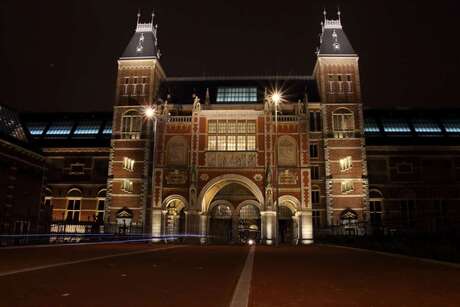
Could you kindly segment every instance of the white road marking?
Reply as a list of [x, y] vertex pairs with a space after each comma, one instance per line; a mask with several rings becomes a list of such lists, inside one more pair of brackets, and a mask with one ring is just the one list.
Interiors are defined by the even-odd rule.
[[106, 255], [102, 256], [88, 258], [77, 260], [58, 263], [52, 264], [33, 267], [16, 270], [12, 271], [0, 272], [0, 277], [17, 274], [40, 270], [57, 267], [69, 265], [82, 263], [94, 261], [111, 258], [120, 257], [139, 254], [151, 253], [153, 252], [183, 247], [185, 246], [170, 246], [172, 247], [167, 247], [152, 249], [122, 253]]
[[251, 246], [247, 257], [242, 271], [233, 294], [232, 300], [229, 307], [248, 307], [250, 289], [252, 276], [253, 267], [255, 250], [255, 245]]

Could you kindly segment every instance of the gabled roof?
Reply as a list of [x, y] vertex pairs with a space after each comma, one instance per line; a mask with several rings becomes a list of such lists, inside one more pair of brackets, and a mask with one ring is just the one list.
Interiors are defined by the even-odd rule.
[[320, 36], [320, 46], [317, 51], [318, 56], [341, 56], [345, 57], [350, 56], [356, 56], [356, 54], [342, 27], [340, 16], [340, 11], [338, 11], [338, 20], [329, 20], [326, 16], [326, 12], [324, 12], [325, 19], [322, 25], [322, 32]]
[[154, 25], [153, 22], [154, 14], [152, 14], [152, 20], [148, 23], [139, 23], [140, 13], [138, 13], [138, 19], [136, 29], [130, 41], [124, 51], [120, 59], [130, 59], [135, 58], [142, 59], [149, 58], [160, 59], [160, 51], [158, 46], [157, 31], [157, 25]]

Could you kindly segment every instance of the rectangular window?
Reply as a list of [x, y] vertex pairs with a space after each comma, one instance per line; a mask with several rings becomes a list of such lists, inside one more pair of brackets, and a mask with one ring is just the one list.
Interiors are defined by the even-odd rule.
[[217, 136], [213, 135], [209, 136], [208, 137], [208, 150], [213, 150], [211, 151], [217, 150]]
[[320, 191], [318, 190], [312, 190], [311, 194], [311, 198], [312, 204], [319, 204], [320, 202]]
[[330, 94], [340, 94], [347, 93], [349, 94], [353, 92], [352, 87], [352, 75], [350, 74], [328, 74], [328, 90]]
[[316, 180], [320, 179], [320, 171], [319, 166], [311, 166], [311, 178], [312, 180]]
[[317, 158], [319, 157], [318, 152], [318, 144], [311, 144], [309, 145], [310, 153], [310, 158]]
[[79, 199], [69, 199], [67, 203], [66, 217], [66, 221], [73, 222], [77, 222], [79, 221], [80, 213], [80, 204], [81, 200]]
[[131, 159], [127, 157], [124, 157], [123, 162], [123, 167], [124, 169], [132, 172], [133, 170], [134, 172], [134, 168], [135, 160]]
[[210, 120], [208, 123], [208, 146], [207, 150], [212, 151], [251, 151], [256, 150], [256, 121], [254, 120], [243, 121], [229, 120]]
[[219, 103], [244, 103], [257, 102], [257, 87], [235, 87], [237, 88], [229, 87], [219, 87], [217, 90], [217, 97], [216, 101]]
[[309, 114], [309, 118], [310, 132], [317, 132], [321, 131], [321, 115], [320, 111], [310, 111]]
[[229, 135], [227, 138], [227, 150], [230, 151], [235, 151], [236, 149], [236, 136], [234, 135]]
[[219, 135], [218, 138], [218, 150], [221, 151], [225, 151], [226, 149], [226, 136], [224, 135]]
[[341, 182], [341, 192], [345, 194], [346, 193], [352, 192], [354, 190], [353, 181], [350, 180], [346, 180]]
[[353, 137], [354, 126], [354, 122], [353, 115], [350, 111], [350, 113], [339, 113], [333, 114], [333, 125], [334, 135], [336, 138], [340, 138]]
[[352, 157], [350, 156], [348, 156], [339, 160], [340, 170], [341, 171], [343, 172], [351, 169], [352, 167]]
[[129, 193], [132, 193], [133, 191], [133, 181], [126, 179], [125, 178], [122, 182], [122, 188], [121, 186], [122, 191]]
[[372, 226], [381, 226], [382, 222], [382, 204], [380, 200], [370, 200], [369, 205], [370, 221]]
[[312, 213], [312, 217], [313, 227], [316, 228], [320, 228], [321, 226], [321, 215], [319, 210], [313, 210]]
[[252, 151], [256, 150], [256, 144], [255, 135], [248, 135], [247, 138], [247, 149], [248, 151]]
[[413, 200], [401, 200], [401, 221], [403, 226], [411, 228], [414, 227], [415, 223], [415, 201]]
[[96, 210], [96, 222], [98, 222], [102, 223], [104, 219], [105, 205], [105, 199], [98, 199], [98, 202]]
[[245, 151], [246, 149], [246, 136], [244, 136], [238, 135], [237, 138], [237, 150], [240, 151]]

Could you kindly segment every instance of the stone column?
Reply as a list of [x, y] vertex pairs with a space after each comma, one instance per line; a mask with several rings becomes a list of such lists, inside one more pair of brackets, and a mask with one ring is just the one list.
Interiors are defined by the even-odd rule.
[[207, 237], [206, 237], [208, 233], [208, 216], [204, 214], [200, 215], [200, 236], [201, 234], [200, 242], [203, 244], [207, 243]]
[[163, 213], [161, 209], [162, 208], [156, 208], [152, 209], [152, 242], [159, 242], [161, 241], [162, 231], [162, 227]]
[[190, 209], [186, 212], [186, 232], [187, 236], [191, 236], [190, 237], [188, 241], [194, 241], [196, 240], [195, 236], [200, 234], [200, 216], [199, 214], [196, 210]]
[[264, 244], [271, 245], [275, 244], [276, 240], [276, 211], [262, 211], [261, 214], [262, 241]]
[[300, 212], [300, 231], [301, 231], [300, 235], [301, 243], [304, 244], [312, 244], [313, 242], [313, 231], [312, 214], [312, 210], [310, 209], [305, 209]]

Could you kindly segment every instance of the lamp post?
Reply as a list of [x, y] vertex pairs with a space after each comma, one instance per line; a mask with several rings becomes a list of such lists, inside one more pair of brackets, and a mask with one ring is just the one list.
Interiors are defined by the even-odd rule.
[[[152, 181], [151, 185], [152, 197], [152, 205], [154, 205], [155, 201], [155, 175], [156, 153], [156, 144], [157, 144], [156, 140], [157, 120], [157, 111], [155, 107], [150, 106], [145, 108], [144, 114], [147, 119], [153, 121], [152, 124], [152, 129], [153, 135], [151, 141], [153, 142], [152, 151]], [[147, 217], [147, 203], [145, 203], [144, 213], [143, 220], [144, 233], [148, 232], [147, 231], [146, 227]]]
[[275, 149], [274, 149], [276, 153], [274, 153], [276, 157], [275, 161], [275, 170], [276, 178], [275, 176], [276, 188], [276, 209], [275, 207], [276, 213], [276, 245], [279, 245], [279, 235], [280, 237], [279, 228], [279, 180], [278, 157], [279, 152], [278, 135], [278, 107], [281, 102], [282, 98], [281, 93], [275, 90], [271, 96], [271, 100], [274, 106], [275, 114]]

